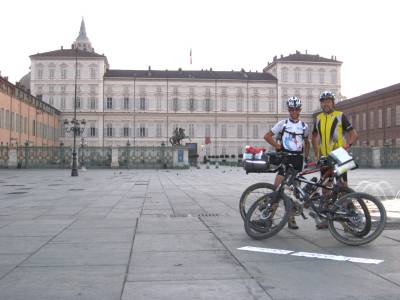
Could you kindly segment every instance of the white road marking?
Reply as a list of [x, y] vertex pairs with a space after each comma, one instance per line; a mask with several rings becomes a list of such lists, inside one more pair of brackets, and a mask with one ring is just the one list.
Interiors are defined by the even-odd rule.
[[248, 251], [268, 253], [285, 255], [288, 254], [295, 256], [312, 258], [325, 259], [339, 261], [346, 261], [358, 263], [371, 264], [379, 264], [385, 261], [383, 260], [373, 259], [354, 257], [350, 257], [338, 255], [324, 254], [320, 253], [302, 252], [297, 252], [290, 250], [267, 248], [254, 247], [250, 246], [246, 246], [237, 249], [242, 250]]
[[267, 248], [263, 248], [247, 246], [246, 247], [238, 248], [238, 250], [244, 250], [258, 252], [270, 253], [277, 254], [288, 254], [293, 252], [295, 251], [287, 250], [277, 249]]

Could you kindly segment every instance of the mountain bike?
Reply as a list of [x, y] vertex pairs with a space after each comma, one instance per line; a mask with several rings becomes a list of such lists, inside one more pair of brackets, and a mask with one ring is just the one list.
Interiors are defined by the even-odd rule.
[[[374, 196], [364, 193], [353, 192], [343, 195], [339, 184], [331, 184], [306, 179], [304, 171], [299, 173], [289, 164], [285, 164], [285, 157], [291, 154], [281, 153], [282, 162], [279, 168], [284, 168], [284, 180], [276, 191], [264, 194], [251, 205], [245, 216], [244, 225], [246, 233], [254, 239], [265, 239], [277, 234], [288, 222], [289, 215], [294, 210], [296, 215], [301, 215], [306, 219], [303, 210], [307, 206], [311, 211], [310, 215], [321, 220], [327, 220], [329, 229], [334, 238], [345, 244], [354, 246], [366, 244], [377, 238], [383, 232], [386, 222], [386, 211], [382, 203]], [[340, 167], [329, 159], [325, 159], [326, 166], [332, 168], [335, 177], [339, 178], [341, 174]], [[318, 188], [323, 189], [324, 193], [317, 192]], [[301, 183], [306, 183], [302, 188]]]

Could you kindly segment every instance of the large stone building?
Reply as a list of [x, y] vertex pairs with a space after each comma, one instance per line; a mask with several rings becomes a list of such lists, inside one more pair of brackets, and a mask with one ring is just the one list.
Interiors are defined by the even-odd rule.
[[400, 146], [400, 84], [397, 84], [387, 87], [343, 101], [336, 105], [337, 109], [342, 111], [348, 115], [350, 121], [359, 133], [359, 138], [356, 145], [363, 146]]
[[14, 146], [18, 145], [41, 146], [54, 146], [59, 144], [59, 124], [60, 112], [50, 105], [31, 95], [29, 91], [23, 86], [10, 83], [7, 77], [0, 76], [0, 146], [10, 145]]
[[[340, 71], [341, 63], [334, 57], [328, 59], [315, 55], [297, 53], [286, 57], [274, 58], [262, 72], [200, 70], [196, 71], [176, 70], [154, 70], [150, 67], [146, 70], [116, 70], [110, 69], [106, 56], [95, 53], [86, 34], [84, 21], [82, 20], [79, 36], [73, 44], [71, 49], [63, 49], [31, 55], [31, 74], [30, 87], [33, 93], [62, 112], [62, 118], [71, 119], [73, 115], [76, 86], [76, 104], [79, 119], [87, 119], [87, 141], [89, 145], [124, 145], [128, 142], [137, 145], [159, 145], [163, 142], [167, 142], [176, 127], [182, 127], [191, 138], [191, 143], [196, 144], [199, 154], [236, 154], [242, 152], [245, 144], [265, 145], [263, 137], [275, 122], [288, 116], [285, 110], [286, 101], [289, 96], [298, 95], [304, 100], [303, 119], [308, 123], [312, 123], [312, 112], [319, 107], [318, 95], [324, 89], [334, 90], [340, 96]], [[70, 143], [70, 139], [61, 134], [64, 143]]]

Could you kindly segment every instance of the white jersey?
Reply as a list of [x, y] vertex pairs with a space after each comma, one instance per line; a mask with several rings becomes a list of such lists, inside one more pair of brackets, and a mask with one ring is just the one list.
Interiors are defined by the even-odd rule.
[[302, 152], [304, 148], [304, 139], [309, 137], [310, 132], [309, 128], [307, 124], [301, 121], [294, 122], [288, 118], [287, 120], [283, 120], [274, 125], [271, 130], [275, 136], [278, 136], [282, 143], [284, 150], [298, 152]]

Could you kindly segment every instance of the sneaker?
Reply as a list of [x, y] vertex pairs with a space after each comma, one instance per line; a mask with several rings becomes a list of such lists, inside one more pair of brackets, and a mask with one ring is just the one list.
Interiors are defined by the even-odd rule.
[[292, 218], [289, 218], [288, 224], [288, 228], [290, 229], [294, 229], [295, 230], [299, 228], [296, 222], [294, 217], [290, 217]]

